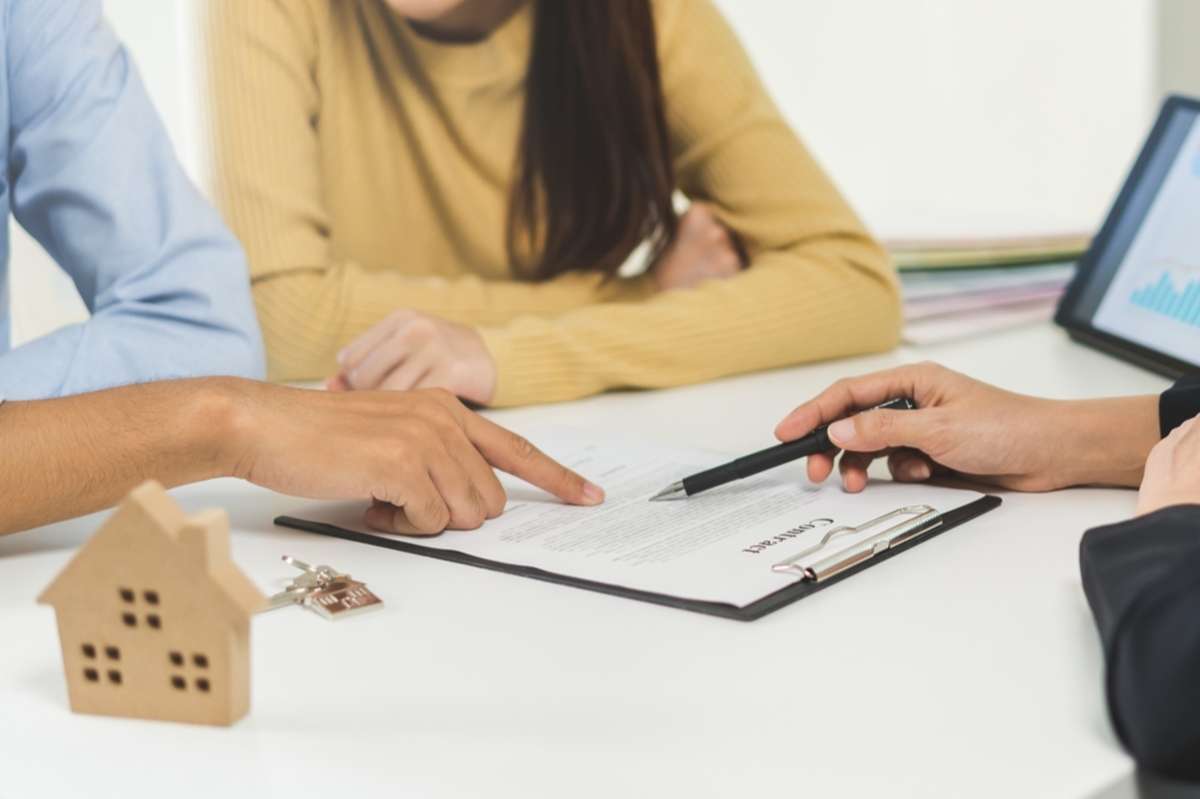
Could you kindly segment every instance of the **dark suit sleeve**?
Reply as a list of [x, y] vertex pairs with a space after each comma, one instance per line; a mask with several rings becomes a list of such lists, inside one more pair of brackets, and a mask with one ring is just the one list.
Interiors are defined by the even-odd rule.
[[1186, 421], [1200, 414], [1200, 375], [1183, 378], [1172, 388], [1161, 395], [1159, 408], [1161, 433], [1164, 438], [1173, 430]]
[[1087, 531], [1081, 545], [1081, 566], [1084, 589], [1097, 622], [1104, 647], [1108, 706], [1117, 735], [1141, 766], [1176, 779], [1200, 779], [1200, 504], [1167, 508], [1141, 518]]

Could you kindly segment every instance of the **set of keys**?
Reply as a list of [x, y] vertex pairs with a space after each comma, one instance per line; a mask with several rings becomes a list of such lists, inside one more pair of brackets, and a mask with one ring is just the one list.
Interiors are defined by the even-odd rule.
[[300, 570], [301, 574], [294, 578], [285, 590], [269, 598], [267, 611], [299, 604], [332, 621], [382, 607], [383, 601], [367, 588], [364, 582], [354, 580], [348, 575], [325, 565], [313, 566], [286, 555], [281, 559], [286, 563]]

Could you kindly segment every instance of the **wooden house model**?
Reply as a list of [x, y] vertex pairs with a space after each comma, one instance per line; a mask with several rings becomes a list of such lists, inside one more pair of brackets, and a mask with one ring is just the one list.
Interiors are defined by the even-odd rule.
[[55, 609], [71, 707], [74, 712], [229, 726], [248, 712], [250, 699], [250, 617], [265, 606], [267, 600], [231, 560], [228, 516], [222, 511], [208, 511], [188, 518], [158, 483], [149, 482], [134, 490], [38, 598]]

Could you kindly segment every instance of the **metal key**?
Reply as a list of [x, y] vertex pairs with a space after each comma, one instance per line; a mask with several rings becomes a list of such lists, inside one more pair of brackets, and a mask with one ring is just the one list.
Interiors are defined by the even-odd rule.
[[338, 576], [337, 572], [330, 567], [324, 566], [313, 567], [306, 563], [286, 555], [281, 559], [286, 563], [300, 569], [302, 573], [294, 578], [285, 590], [269, 597], [267, 610], [271, 610], [303, 603], [306, 597], [323, 584], [330, 582]]
[[282, 561], [302, 571], [301, 575], [296, 578], [294, 582], [302, 582], [307, 585], [310, 580], [315, 584], [329, 582], [345, 575], [329, 566], [325, 565], [312, 566], [290, 556], [282, 556]]
[[365, 584], [327, 565], [314, 566], [285, 555], [281, 560], [301, 570], [301, 574], [294, 578], [285, 590], [269, 598], [268, 611], [300, 603], [327, 619], [336, 619], [382, 606], [382, 600], [368, 589]]

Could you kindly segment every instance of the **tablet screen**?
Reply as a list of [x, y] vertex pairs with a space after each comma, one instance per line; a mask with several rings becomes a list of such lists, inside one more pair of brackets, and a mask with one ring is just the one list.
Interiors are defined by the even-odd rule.
[[1060, 312], [1060, 321], [1070, 327], [1088, 327], [1110, 339], [1130, 342], [1151, 354], [1168, 356], [1164, 359], [1200, 367], [1200, 105], [1176, 99], [1168, 102], [1154, 133], [1097, 241], [1081, 266], [1080, 273]]

